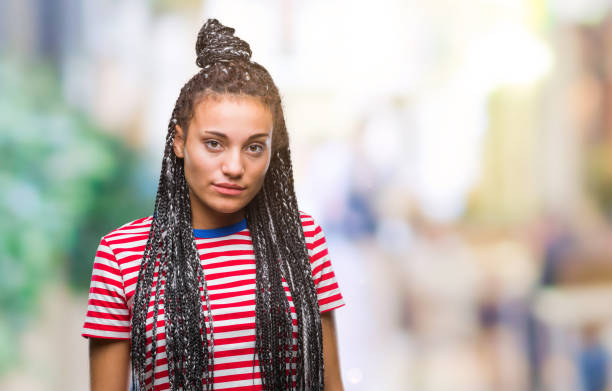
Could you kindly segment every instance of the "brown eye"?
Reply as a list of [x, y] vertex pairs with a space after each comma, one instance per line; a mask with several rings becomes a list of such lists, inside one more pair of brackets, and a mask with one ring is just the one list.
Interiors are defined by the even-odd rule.
[[261, 144], [251, 144], [248, 148], [250, 153], [251, 152], [257, 154], [263, 152], [264, 148]]
[[203, 143], [205, 143], [209, 149], [214, 150], [218, 150], [220, 147], [221, 146], [219, 142], [215, 140], [207, 140]]

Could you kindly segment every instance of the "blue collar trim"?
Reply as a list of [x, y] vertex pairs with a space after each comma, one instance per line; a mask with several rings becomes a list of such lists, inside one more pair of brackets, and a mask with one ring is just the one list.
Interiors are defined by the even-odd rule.
[[246, 217], [237, 223], [228, 226], [212, 229], [193, 229], [194, 237], [199, 238], [215, 238], [230, 235], [241, 231], [247, 228]]

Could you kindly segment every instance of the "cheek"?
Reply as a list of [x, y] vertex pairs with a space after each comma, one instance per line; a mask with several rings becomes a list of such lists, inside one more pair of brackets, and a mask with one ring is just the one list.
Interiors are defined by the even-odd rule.
[[261, 162], [260, 163], [258, 167], [258, 176], [260, 176], [262, 181], [266, 174], [269, 168], [271, 158], [269, 156], [268, 158]]
[[258, 162], [253, 165], [252, 170], [252, 175], [251, 180], [256, 184], [258, 189], [263, 184], [266, 174], [269, 168], [269, 160], [267, 161], [263, 160]]
[[[201, 182], [201, 179], [208, 178], [211, 176], [215, 169], [215, 160], [210, 158], [206, 156], [202, 153], [197, 151], [189, 150], [191, 151], [186, 150], [184, 159], [185, 165], [185, 172], [189, 179], [199, 181]], [[189, 184], [193, 185], [192, 183]]]

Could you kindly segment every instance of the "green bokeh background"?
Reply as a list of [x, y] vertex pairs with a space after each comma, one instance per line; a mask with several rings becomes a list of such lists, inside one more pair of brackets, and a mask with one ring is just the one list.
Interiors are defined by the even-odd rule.
[[34, 63], [4, 58], [0, 65], [0, 185], [2, 190], [0, 198], [0, 341], [0, 375], [20, 362], [19, 333], [36, 313], [40, 295], [46, 283], [65, 282], [73, 292], [85, 294], [89, 285], [93, 255], [102, 234], [117, 227], [118, 222], [125, 222], [151, 214], [154, 196], [149, 171], [142, 166], [141, 152], [130, 148], [107, 132], [103, 132], [84, 114], [68, 106], [63, 100], [57, 76], [53, 68], [44, 63]]

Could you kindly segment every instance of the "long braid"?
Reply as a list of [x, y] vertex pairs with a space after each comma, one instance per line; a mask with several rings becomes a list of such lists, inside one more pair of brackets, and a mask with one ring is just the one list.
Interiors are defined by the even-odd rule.
[[[280, 150], [275, 158], [279, 161], [268, 172], [262, 189], [266, 196], [268, 204], [273, 206], [274, 212], [270, 220], [275, 226], [275, 231], [281, 234], [274, 237], [264, 236], [262, 240], [273, 240], [280, 253], [279, 257], [282, 261], [283, 273], [290, 289], [299, 324], [297, 364], [296, 372], [304, 376], [298, 376], [298, 389], [304, 389], [315, 390], [322, 389], [323, 375], [322, 336], [316, 291], [314, 287], [310, 266], [302, 261], [308, 258], [300, 217], [292, 184], [291, 165], [288, 150]], [[288, 185], [279, 187], [277, 183], [285, 183]]]
[[[200, 30], [196, 45], [197, 63], [202, 69], [182, 87], [169, 123], [154, 213], [135, 292], [132, 320], [132, 377], [135, 390], [152, 388], [155, 383], [154, 371], [157, 351], [157, 322], [164, 318], [169, 378], [171, 390], [214, 390], [213, 368], [214, 336], [212, 311], [204, 274], [193, 234], [189, 187], [184, 174], [183, 160], [175, 156], [173, 149], [176, 124], [187, 131], [196, 103], [203, 98], [230, 94], [256, 96], [273, 111], [272, 156], [262, 188], [244, 210], [251, 235], [256, 263], [256, 302], [254, 371], [258, 359], [263, 387], [267, 390], [290, 389], [323, 390], [322, 336], [318, 302], [294, 189], [288, 138], [279, 92], [266, 69], [251, 60], [250, 45], [233, 35], [234, 30], [224, 26], [214, 19], [209, 19]], [[292, 351], [294, 323], [285, 291], [282, 284], [283, 277], [289, 287], [296, 313], [297, 327], [297, 351]], [[153, 384], [145, 384], [149, 378]]]
[[[146, 246], [135, 295], [132, 322], [132, 358], [133, 384], [135, 389], [145, 388], [145, 378], [151, 378], [154, 384], [153, 369], [156, 361], [157, 323], [162, 305], [166, 327], [166, 340], [167, 350], [171, 389], [201, 389], [203, 372], [208, 389], [212, 389], [212, 357], [209, 353], [205, 330], [200, 327], [204, 319], [200, 293], [201, 287], [210, 313], [209, 300], [191, 226], [191, 212], [188, 189], [182, 165], [178, 163], [172, 149], [175, 125], [171, 120], [167, 137], [154, 216]], [[153, 310], [149, 317], [149, 299], [154, 292]], [[147, 329], [151, 329], [151, 337], [147, 337]], [[152, 345], [147, 349], [148, 339]], [[146, 321], [151, 316], [152, 322]]]

